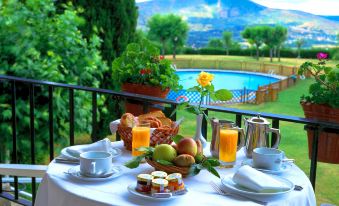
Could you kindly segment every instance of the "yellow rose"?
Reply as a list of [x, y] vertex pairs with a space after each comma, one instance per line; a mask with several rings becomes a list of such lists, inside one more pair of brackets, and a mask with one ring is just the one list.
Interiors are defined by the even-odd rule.
[[205, 87], [211, 85], [211, 81], [215, 78], [214, 77], [212, 74], [205, 72], [202, 71], [198, 76], [197, 80], [198, 84], [199, 84], [203, 87]]

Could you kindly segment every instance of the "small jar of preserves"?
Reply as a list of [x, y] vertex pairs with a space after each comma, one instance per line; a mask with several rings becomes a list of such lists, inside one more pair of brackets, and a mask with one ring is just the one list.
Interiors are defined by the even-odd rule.
[[165, 179], [161, 179], [157, 178], [159, 179], [153, 179], [152, 182], [151, 193], [163, 193], [168, 192], [167, 185], [168, 187], [168, 181]]
[[155, 171], [150, 174], [155, 178], [153, 179], [166, 179], [167, 175], [167, 173], [162, 171]]
[[136, 190], [140, 192], [146, 193], [150, 193], [151, 191], [153, 176], [148, 174], [139, 174], [137, 177], [137, 183]]
[[182, 175], [179, 173], [173, 173], [169, 175], [168, 175], [166, 179], [168, 182], [168, 189], [172, 192], [183, 190], [185, 188], [184, 183], [182, 179]]

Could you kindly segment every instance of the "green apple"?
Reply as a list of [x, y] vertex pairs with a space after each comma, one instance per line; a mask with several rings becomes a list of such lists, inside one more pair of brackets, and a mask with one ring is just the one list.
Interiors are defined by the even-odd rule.
[[153, 154], [153, 160], [157, 161], [158, 160], [165, 160], [171, 162], [172, 162], [175, 157], [177, 156], [177, 152], [176, 151], [171, 145], [167, 144], [161, 144], [156, 146], [154, 151]]

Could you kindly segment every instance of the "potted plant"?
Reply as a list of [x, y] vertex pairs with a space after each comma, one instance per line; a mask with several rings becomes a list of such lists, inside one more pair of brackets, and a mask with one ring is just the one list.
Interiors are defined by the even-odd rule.
[[[129, 44], [121, 56], [115, 59], [112, 65], [114, 80], [120, 83], [122, 91], [158, 97], [165, 99], [170, 89], [177, 90], [181, 87], [178, 82], [179, 78], [176, 74], [171, 62], [160, 55], [160, 50], [147, 40], [144, 40], [141, 44], [133, 43]], [[139, 115], [143, 113], [142, 105], [138, 105], [127, 102], [126, 105], [126, 111], [134, 114], [135, 115]]]
[[[334, 68], [325, 65], [329, 54], [323, 53], [317, 53], [318, 63], [306, 62], [301, 65], [298, 74], [300, 75], [309, 74], [314, 77], [315, 83], [311, 84], [309, 90], [309, 95], [301, 97], [301, 105], [303, 108], [306, 118], [310, 118], [323, 121], [339, 123], [339, 64]], [[322, 162], [333, 163], [339, 163], [339, 134], [334, 133], [320, 132], [318, 151], [318, 160]], [[311, 155], [313, 138], [313, 131], [308, 130], [309, 157]]]

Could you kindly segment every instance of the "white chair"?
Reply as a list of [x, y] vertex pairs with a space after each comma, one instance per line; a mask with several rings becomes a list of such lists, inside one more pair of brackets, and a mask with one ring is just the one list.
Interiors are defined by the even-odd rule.
[[0, 175], [20, 176], [29, 177], [43, 177], [47, 170], [47, 166], [43, 165], [38, 165], [18, 164], [0, 164]]
[[[8, 175], [9, 176], [17, 176], [42, 178], [46, 172], [47, 170], [47, 166], [43, 165], [37, 165], [19, 164], [0, 164], [0, 175], [4, 176]], [[12, 204], [8, 200], [0, 198], [0, 205], [5, 206], [9, 206]], [[1, 188], [3, 186], [1, 185], [0, 185]], [[10, 188], [8, 189], [12, 189], [14, 188]]]

